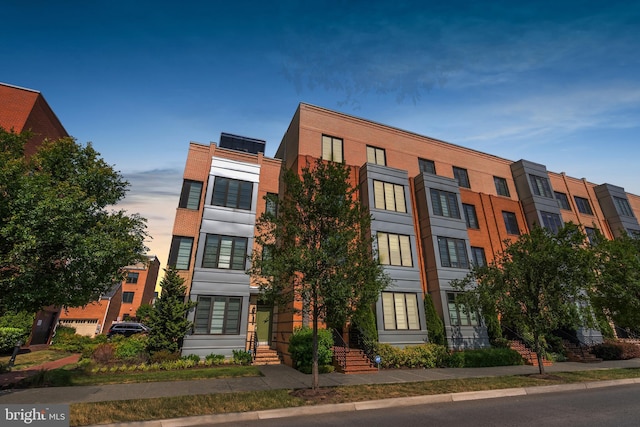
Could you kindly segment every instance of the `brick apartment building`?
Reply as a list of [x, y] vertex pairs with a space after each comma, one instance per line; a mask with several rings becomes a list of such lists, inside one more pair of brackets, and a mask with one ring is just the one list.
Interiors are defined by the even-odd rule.
[[101, 296], [99, 300], [90, 303], [82, 307], [72, 307], [62, 309], [59, 316], [59, 325], [72, 327], [76, 329], [77, 334], [93, 337], [107, 332], [112, 323], [127, 320], [135, 317], [137, 309], [143, 304], [152, 304], [155, 297], [155, 288], [161, 264], [156, 256], [149, 256], [147, 261], [124, 267], [124, 279], [119, 283], [115, 284], [109, 292]]
[[[233, 350], [245, 348], [256, 332], [260, 343], [277, 350], [288, 360], [287, 343], [293, 328], [301, 324], [300, 317], [260, 303], [258, 290], [245, 272], [252, 248], [255, 220], [266, 209], [271, 209], [268, 196], [278, 194], [281, 167], [299, 170], [319, 158], [351, 165], [362, 202], [373, 215], [371, 231], [376, 237], [381, 262], [395, 285], [382, 293], [375, 307], [379, 341], [401, 346], [428, 342], [423, 305], [424, 294], [430, 294], [445, 325], [447, 340], [451, 348], [473, 348], [489, 346], [487, 332], [480, 318], [456, 308], [451, 280], [465, 276], [472, 263], [487, 263], [504, 247], [504, 240], [514, 239], [537, 223], [554, 230], [568, 220], [583, 226], [588, 236], [595, 227], [610, 239], [623, 232], [639, 232], [640, 198], [613, 184], [597, 184], [546, 170], [546, 166], [525, 160], [514, 161], [312, 105], [300, 103], [273, 159], [264, 156], [264, 142], [222, 133], [220, 144], [201, 145], [191, 142], [186, 163], [183, 187], [175, 219], [169, 264], [180, 270], [188, 286], [190, 298], [199, 304], [188, 316], [196, 323], [193, 332], [185, 338], [183, 353], [204, 356], [211, 353], [231, 355]], [[601, 340], [599, 331], [581, 330], [577, 333]]]

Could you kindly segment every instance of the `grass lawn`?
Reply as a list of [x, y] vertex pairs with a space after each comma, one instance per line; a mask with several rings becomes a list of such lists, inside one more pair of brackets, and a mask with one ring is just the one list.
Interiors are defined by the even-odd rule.
[[314, 397], [305, 397], [305, 393], [299, 393], [288, 390], [279, 390], [187, 396], [76, 404], [70, 404], [70, 426], [80, 426], [94, 424], [138, 421], [235, 412], [242, 412], [327, 403], [341, 403], [401, 397], [499, 389], [575, 383], [580, 382], [640, 377], [640, 369], [611, 369], [562, 373], [555, 373], [544, 378], [538, 378], [534, 375], [460, 379], [394, 384], [346, 386], [322, 389], [322, 393]]
[[[61, 351], [46, 349], [48, 350], [42, 350], [23, 353], [19, 353], [16, 358], [15, 363], [12, 370], [22, 370], [30, 368], [37, 365], [56, 360], [72, 355], [72, 353]], [[0, 356], [0, 364], [8, 364], [11, 357], [11, 355], [7, 355], [3, 356]]]

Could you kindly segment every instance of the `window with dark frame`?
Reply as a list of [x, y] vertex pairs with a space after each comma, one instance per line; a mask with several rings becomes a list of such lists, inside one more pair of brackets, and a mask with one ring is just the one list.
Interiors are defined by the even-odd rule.
[[339, 163], [343, 163], [343, 140], [339, 138], [334, 137], [327, 135], [322, 135], [322, 160], [333, 161]]
[[453, 170], [454, 176], [458, 183], [459, 187], [470, 188], [471, 188], [467, 170], [459, 167], [453, 166]]
[[376, 209], [379, 209], [404, 213], [407, 212], [405, 196], [404, 190], [404, 186], [375, 180], [373, 181], [374, 193], [374, 205]]
[[635, 217], [635, 216], [631, 207], [627, 199], [619, 197], [614, 196], [613, 198], [616, 210], [617, 211], [619, 215], [624, 216], [631, 217]]
[[420, 172], [425, 173], [427, 173], [435, 175], [436, 173], [435, 162], [432, 160], [420, 158], [418, 159]]
[[457, 296], [457, 293], [447, 293], [447, 297], [449, 316], [450, 322], [452, 326], [479, 326], [479, 315], [474, 311], [469, 309], [461, 302]]
[[497, 194], [501, 196], [510, 197], [510, 193], [508, 187], [507, 181], [505, 178], [499, 177], [494, 176], [494, 181], [496, 189]]
[[179, 203], [179, 208], [183, 208], [195, 210], [198, 210], [200, 206], [200, 202], [203, 185], [203, 182], [188, 180], [184, 180]]
[[539, 176], [538, 175], [530, 174], [529, 176], [532, 189], [535, 195], [549, 198], [553, 198], [553, 194], [548, 178]]
[[520, 231], [515, 213], [511, 212], [503, 211], [502, 213], [506, 229], [508, 234], [516, 235], [520, 235]]
[[367, 158], [367, 162], [379, 165], [386, 166], [386, 159], [385, 150], [383, 149], [371, 146], [366, 146]]
[[169, 256], [168, 265], [178, 270], [189, 270], [191, 254], [193, 243], [193, 237], [177, 236], [173, 236]]
[[382, 292], [383, 324], [385, 330], [420, 330], [420, 325], [417, 295], [414, 293], [388, 292]]
[[465, 240], [440, 236], [437, 238], [438, 242], [441, 265], [444, 267], [469, 269], [469, 262]]
[[457, 194], [455, 193], [445, 191], [431, 188], [430, 193], [433, 210], [433, 215], [460, 219], [460, 213]]
[[566, 194], [561, 192], [554, 192], [555, 197], [559, 204], [560, 208], [566, 210], [570, 211], [572, 210], [569, 203], [569, 200]]
[[251, 210], [253, 187], [253, 183], [251, 182], [222, 177], [217, 176], [214, 181], [214, 186], [211, 204], [214, 206], [218, 206], [246, 210]]
[[465, 217], [466, 227], [472, 229], [480, 229], [475, 208], [475, 206], [470, 204], [463, 204], [463, 208]]
[[245, 270], [245, 265], [247, 254], [247, 238], [243, 237], [224, 236], [220, 235], [207, 234], [206, 236], [201, 267], [204, 268], [212, 268], [236, 270]]
[[589, 243], [593, 245], [595, 243], [596, 233], [596, 229], [591, 227], [584, 227], [585, 231], [585, 233], [589, 242]]
[[540, 213], [543, 223], [543, 227], [555, 234], [557, 234], [563, 226], [563, 222], [559, 214], [541, 211]]
[[588, 199], [581, 197], [577, 196], [573, 196], [576, 204], [577, 209], [580, 213], [589, 215], [593, 215], [593, 212]]
[[134, 297], [135, 292], [123, 292], [122, 295], [122, 302], [125, 303], [133, 303]]
[[267, 193], [265, 197], [265, 210], [266, 214], [274, 218], [277, 216], [278, 196], [278, 194], [274, 193]]
[[198, 296], [196, 310], [194, 321], [194, 334], [225, 335], [238, 335], [240, 331], [242, 303], [242, 297], [220, 296]]
[[412, 267], [413, 265], [410, 237], [406, 235], [401, 235], [382, 232], [378, 232], [377, 235], [379, 262], [383, 265], [387, 265], [407, 267]]
[[471, 247], [472, 261], [474, 266], [481, 267], [486, 265], [487, 263], [484, 248], [480, 247]]
[[138, 282], [139, 274], [140, 273], [134, 272], [127, 272], [126, 281], [126, 283], [131, 284], [135, 284]]

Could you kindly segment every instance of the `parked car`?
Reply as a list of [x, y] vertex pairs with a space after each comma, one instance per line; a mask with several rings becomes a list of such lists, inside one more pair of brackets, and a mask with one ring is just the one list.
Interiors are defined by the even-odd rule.
[[150, 328], [145, 325], [141, 323], [133, 322], [123, 322], [119, 323], [116, 323], [111, 326], [107, 334], [108, 339], [114, 335], [119, 334], [128, 337], [134, 334], [143, 333], [149, 333]]

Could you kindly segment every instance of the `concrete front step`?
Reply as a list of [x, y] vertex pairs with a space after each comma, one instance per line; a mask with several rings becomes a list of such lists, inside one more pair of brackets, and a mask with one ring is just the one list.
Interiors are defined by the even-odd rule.
[[282, 362], [281, 358], [278, 352], [267, 347], [258, 347], [256, 351], [256, 356], [251, 364], [256, 365], [270, 365], [281, 364]]
[[[334, 365], [337, 371], [346, 374], [373, 373], [379, 372], [378, 370], [369, 360], [362, 350], [356, 349], [345, 349], [341, 347], [334, 347]], [[341, 365], [340, 357], [335, 356], [346, 353], [345, 358], [342, 362], [344, 362], [345, 366]]]

